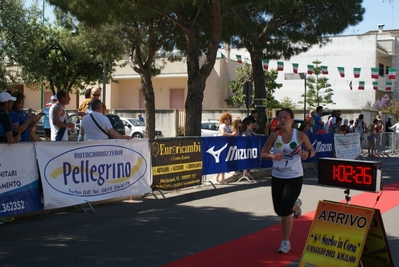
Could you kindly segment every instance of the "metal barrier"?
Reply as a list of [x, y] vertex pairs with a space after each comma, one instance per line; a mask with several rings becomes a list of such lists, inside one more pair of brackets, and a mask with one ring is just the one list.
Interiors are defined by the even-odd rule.
[[390, 155], [394, 155], [399, 154], [399, 133], [393, 132], [390, 132], [386, 133], [380, 133], [376, 135], [372, 135], [372, 134], [367, 135], [368, 146], [367, 147], [367, 153], [368, 157], [380, 157], [384, 156], [389, 157]]

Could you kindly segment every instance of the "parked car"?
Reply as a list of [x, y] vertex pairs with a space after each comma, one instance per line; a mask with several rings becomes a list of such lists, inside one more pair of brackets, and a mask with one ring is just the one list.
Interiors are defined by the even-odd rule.
[[[123, 125], [123, 123], [118, 115], [112, 114], [108, 114], [104, 115], [107, 116], [110, 121], [113, 128], [117, 132], [122, 135], [125, 135], [125, 128]], [[67, 120], [67, 122], [71, 122], [75, 124], [75, 127], [79, 130], [75, 133], [73, 133], [69, 132], [69, 135], [68, 140], [76, 141], [78, 138], [80, 127], [80, 120], [78, 115], [76, 114], [70, 114]], [[39, 121], [39, 122], [36, 128], [36, 134], [38, 134], [41, 138], [45, 138], [45, 134], [43, 126], [43, 116]]]
[[[145, 123], [139, 120], [140, 119], [122, 117], [121, 119], [123, 123], [126, 134], [132, 136], [132, 138], [142, 138], [147, 136], [146, 133], [146, 127]], [[162, 138], [163, 136], [162, 131], [155, 129], [155, 138]]]
[[209, 121], [202, 121], [201, 124], [201, 136], [217, 136], [218, 133], [219, 123], [218, 121], [207, 120]]

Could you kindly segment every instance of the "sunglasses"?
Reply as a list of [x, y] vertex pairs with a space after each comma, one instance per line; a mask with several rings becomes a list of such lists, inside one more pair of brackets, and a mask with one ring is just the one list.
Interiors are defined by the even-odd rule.
[[93, 94], [93, 96], [97, 97], [101, 96], [101, 94]]
[[228, 120], [226, 119], [230, 120], [232, 119], [230, 117], [227, 117], [223, 119]]

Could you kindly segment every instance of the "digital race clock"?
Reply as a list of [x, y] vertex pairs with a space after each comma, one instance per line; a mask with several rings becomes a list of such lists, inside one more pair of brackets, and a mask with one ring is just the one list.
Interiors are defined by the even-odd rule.
[[379, 192], [381, 188], [382, 174], [382, 163], [374, 161], [365, 161], [351, 160], [332, 158], [318, 158], [318, 183], [322, 185], [329, 185], [344, 188], [366, 191]]

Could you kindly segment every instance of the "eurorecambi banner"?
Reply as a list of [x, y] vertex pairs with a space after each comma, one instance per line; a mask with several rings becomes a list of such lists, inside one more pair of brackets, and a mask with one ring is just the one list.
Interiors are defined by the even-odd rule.
[[148, 139], [120, 140], [111, 139], [112, 140], [89, 141], [77, 143], [67, 142], [40, 142], [36, 144], [36, 149], [43, 186], [44, 196], [44, 209], [58, 208], [114, 198], [151, 192], [150, 155], [149, 144]]

